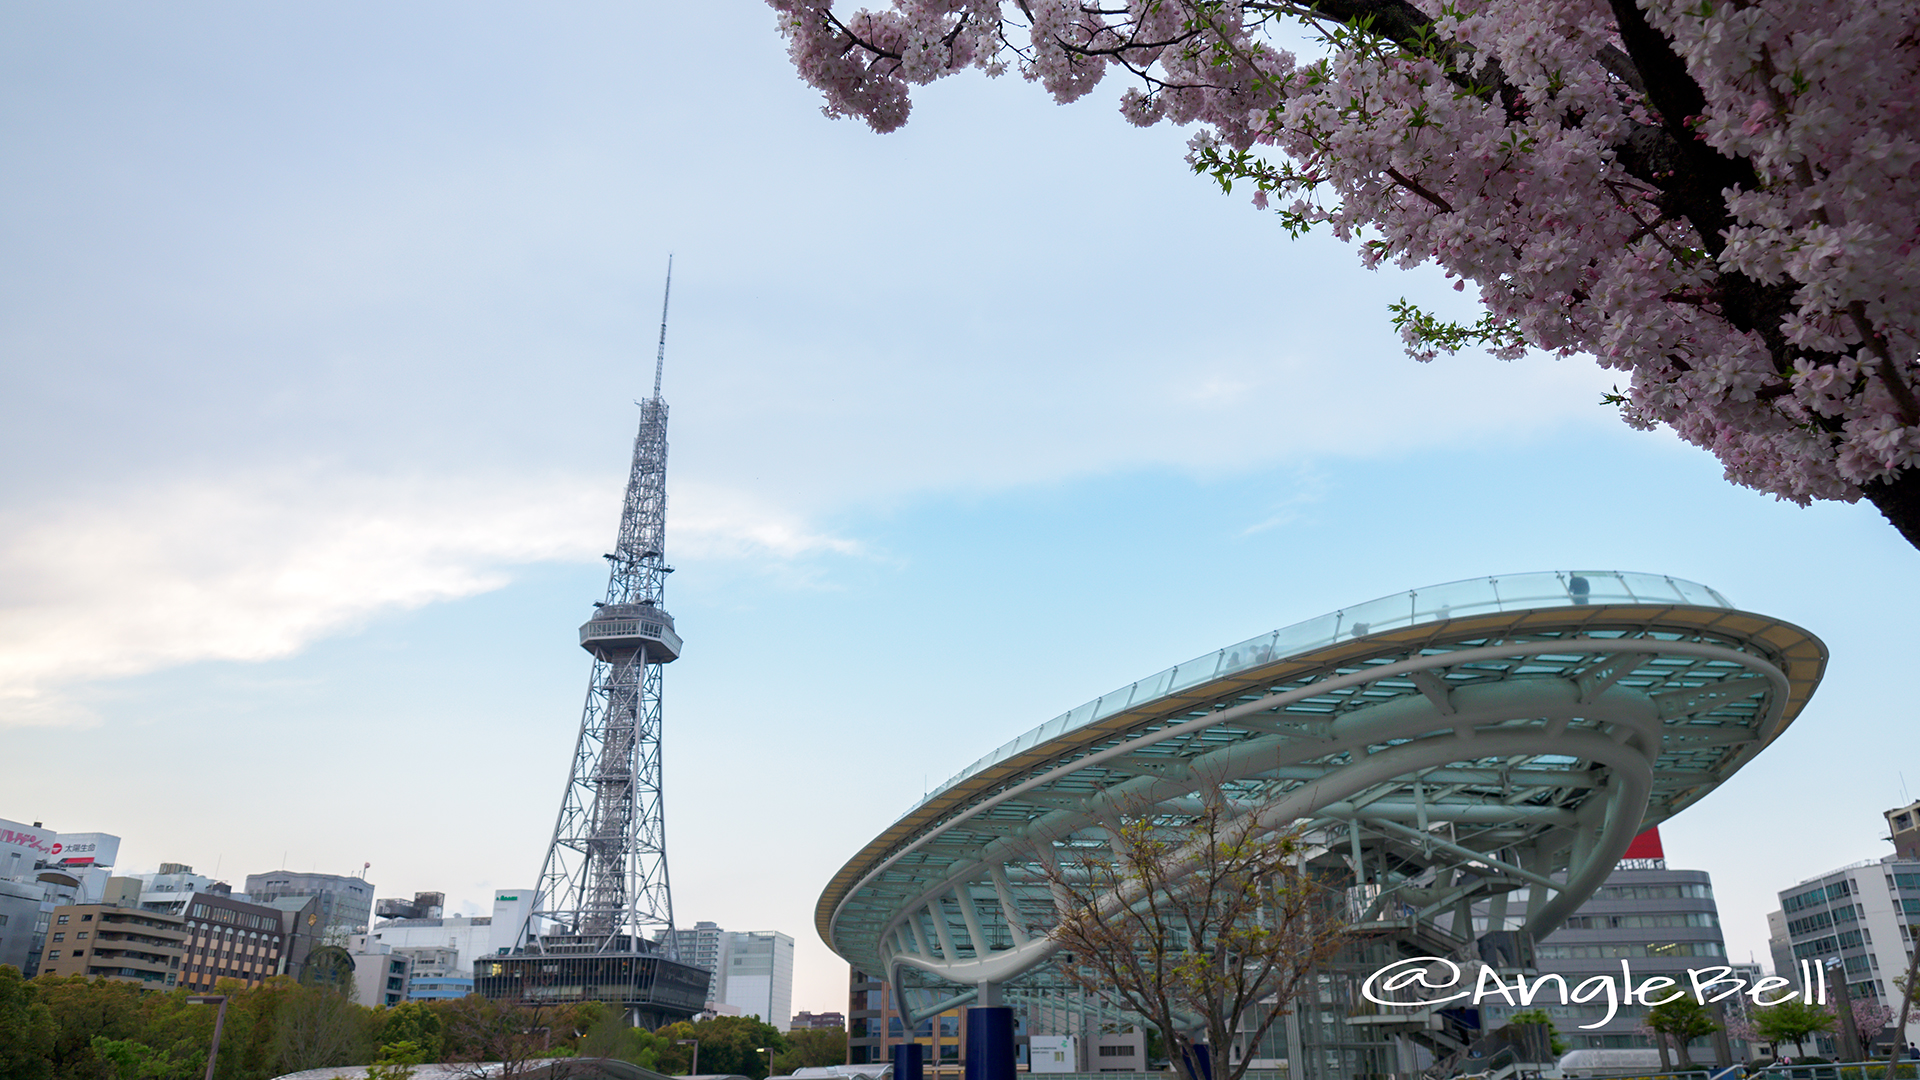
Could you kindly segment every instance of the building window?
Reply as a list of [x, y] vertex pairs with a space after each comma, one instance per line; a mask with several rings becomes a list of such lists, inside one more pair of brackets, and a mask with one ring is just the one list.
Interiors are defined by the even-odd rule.
[[84, 955], [84, 950], [76, 949], [71, 952], [72, 957], [78, 958]]
[[63, 914], [57, 917], [57, 924], [62, 925], [67, 925], [71, 916]]
[[58, 960], [61, 956], [61, 950], [50, 950], [47, 955], [48, 960]]
[[64, 942], [65, 938], [65, 933], [56, 932], [53, 936], [52, 940], [56, 943]]

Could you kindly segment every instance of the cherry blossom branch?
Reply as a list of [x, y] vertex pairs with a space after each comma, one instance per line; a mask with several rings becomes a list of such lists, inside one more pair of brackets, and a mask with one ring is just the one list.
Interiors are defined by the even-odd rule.
[[1424, 199], [1444, 212], [1452, 213], [1454, 208], [1446, 199], [1403, 174], [1393, 167], [1387, 167], [1384, 171], [1401, 187]]

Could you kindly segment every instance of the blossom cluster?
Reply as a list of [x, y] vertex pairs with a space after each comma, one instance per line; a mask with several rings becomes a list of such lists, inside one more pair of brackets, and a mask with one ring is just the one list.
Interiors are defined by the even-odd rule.
[[[1109, 72], [1133, 81], [1120, 106], [1130, 122], [1194, 125], [1193, 160], [1225, 182], [1245, 181], [1295, 228], [1322, 226], [1355, 243], [1367, 264], [1435, 262], [1462, 284], [1472, 282], [1499, 332], [1486, 338], [1503, 357], [1531, 349], [1592, 356], [1630, 381], [1619, 401], [1630, 424], [1667, 426], [1721, 458], [1730, 479], [1796, 501], [1859, 498], [1863, 488], [1920, 464], [1920, 58], [1920, 9], [1909, 0], [1537, 0], [1350, 0], [1293, 5], [1239, 0], [892, 0], [886, 8], [841, 16], [828, 0], [772, 0], [799, 73], [825, 93], [828, 114], [861, 118], [881, 132], [907, 122], [911, 87], [970, 68], [1018, 72], [1064, 103], [1083, 96]], [[1319, 54], [1303, 58], [1275, 45], [1275, 18], [1298, 17], [1321, 33]], [[1402, 324], [1410, 353], [1426, 360], [1439, 344], [1415, 319]], [[1697, 172], [1700, 161], [1736, 164], [1737, 183]], [[1643, 72], [1651, 39], [1674, 68]], [[1662, 115], [1677, 99], [1696, 102], [1697, 115]], [[1629, 41], [1622, 18], [1658, 34]], [[1677, 143], [1682, 153], [1663, 157], [1644, 148]]]

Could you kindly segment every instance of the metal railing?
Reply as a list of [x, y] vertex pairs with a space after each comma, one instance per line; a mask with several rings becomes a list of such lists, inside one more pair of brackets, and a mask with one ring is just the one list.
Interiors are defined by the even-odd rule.
[[[1821, 1064], [1777, 1064], [1748, 1072], [1746, 1080], [1883, 1080], [1887, 1075], [1889, 1061], [1883, 1059], [1874, 1061]], [[1920, 1080], [1920, 1060], [1902, 1058], [1895, 1067], [1896, 1080]]]

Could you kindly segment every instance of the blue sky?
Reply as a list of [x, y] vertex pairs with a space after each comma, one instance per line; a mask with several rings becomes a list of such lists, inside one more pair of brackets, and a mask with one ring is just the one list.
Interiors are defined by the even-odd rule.
[[1793, 507], [1725, 484], [1712, 460], [1664, 435], [1626, 430], [1597, 399], [1616, 379], [1583, 360], [1452, 358], [1421, 366], [1401, 356], [1384, 308], [1402, 295], [1465, 314], [1436, 272], [1367, 271], [1329, 238], [1290, 242], [1272, 219], [1186, 173], [1180, 132], [1127, 127], [1106, 95], [1062, 109], [1016, 79], [944, 83], [892, 137], [826, 118], [787, 65], [770, 10], [742, 0], [696, 5], [50, 5], [0, 1], [0, 9], [0, 648], [0, 816], [121, 834], [127, 870], [178, 860], [232, 879], [280, 866], [369, 874], [384, 896], [438, 889], [469, 910], [535, 875], [560, 791], [587, 674], [573, 631], [600, 593], [640, 397], [647, 390], [665, 254], [678, 259], [665, 393], [673, 406], [669, 602], [689, 645], [667, 681], [669, 842], [679, 918], [791, 933], [800, 943], [796, 1008], [843, 1008], [844, 971], [812, 933], [812, 903], [832, 870], [926, 789], [1016, 733], [1116, 686], [1248, 635], [1407, 587], [1505, 571], [1613, 567], [1686, 576], [1821, 635], [1835, 654], [1826, 685], [1782, 743], [1666, 830], [1672, 862], [1714, 872], [1732, 952], [1761, 951], [1774, 891], [1834, 865], [1883, 854], [1879, 813], [1920, 782], [1901, 683], [1920, 560], [1867, 506]]

